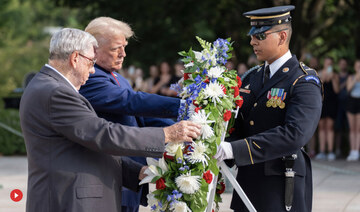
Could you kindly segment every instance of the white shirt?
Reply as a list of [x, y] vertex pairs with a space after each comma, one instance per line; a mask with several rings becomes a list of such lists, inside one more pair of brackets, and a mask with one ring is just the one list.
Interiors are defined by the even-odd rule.
[[[292, 57], [290, 50], [288, 50], [285, 54], [276, 60], [271, 64], [270, 65], [270, 78], [276, 73], [278, 69]], [[268, 63], [266, 60], [265, 64], [265, 68], [268, 64]]]
[[51, 65], [47, 64], [44, 65], [57, 73], [62, 77], [73, 87], [76, 92], [79, 92], [69, 80], [63, 75], [53, 67]]

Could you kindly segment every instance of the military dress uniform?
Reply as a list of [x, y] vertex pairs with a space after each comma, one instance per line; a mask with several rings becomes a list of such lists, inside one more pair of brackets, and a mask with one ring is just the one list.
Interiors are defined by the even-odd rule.
[[[292, 55], [275, 73], [272, 77], [264, 83], [265, 64], [254, 68], [243, 75], [241, 93], [244, 103], [235, 122], [235, 130], [230, 139], [235, 164], [238, 168], [237, 180], [257, 211], [268, 211], [275, 212], [286, 211], [310, 212], [312, 204], [312, 182], [311, 163], [309, 158], [302, 148], [310, 139], [314, 133], [321, 115], [322, 101], [322, 84], [315, 71], [297, 60], [296, 56]], [[292, 163], [291, 171], [296, 174], [290, 180], [294, 187], [285, 193], [287, 178], [284, 158], [293, 155], [297, 157]], [[246, 207], [236, 192], [234, 192], [231, 207], [236, 211], [247, 211]], [[286, 210], [285, 205], [286, 197], [289, 201], [289, 195], [294, 195], [290, 207]]]

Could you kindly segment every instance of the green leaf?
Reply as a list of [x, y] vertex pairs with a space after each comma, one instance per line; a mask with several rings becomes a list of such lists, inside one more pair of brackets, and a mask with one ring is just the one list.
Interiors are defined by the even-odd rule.
[[219, 169], [217, 165], [217, 160], [212, 158], [213, 159], [211, 159], [208, 161], [209, 167], [210, 170], [216, 175], [220, 174], [219, 173]]
[[155, 176], [151, 181], [151, 183], [156, 183], [157, 180], [161, 178], [161, 176]]

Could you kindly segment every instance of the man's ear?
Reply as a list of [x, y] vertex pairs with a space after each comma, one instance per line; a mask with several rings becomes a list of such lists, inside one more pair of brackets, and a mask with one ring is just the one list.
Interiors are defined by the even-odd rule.
[[76, 67], [78, 63], [79, 58], [80, 60], [79, 55], [79, 53], [75, 51], [74, 52], [70, 54], [69, 59], [70, 59], [69, 62], [70, 66], [74, 68], [76, 68]]
[[282, 45], [286, 43], [287, 38], [288, 34], [287, 31], [281, 31], [279, 36], [280, 38], [279, 45]]

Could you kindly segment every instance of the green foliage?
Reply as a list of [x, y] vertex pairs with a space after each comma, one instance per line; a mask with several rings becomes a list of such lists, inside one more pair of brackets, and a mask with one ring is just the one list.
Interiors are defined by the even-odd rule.
[[[0, 154], [6, 155], [19, 154], [26, 154], [25, 144], [24, 143], [24, 139], [0, 127]], [[18, 110], [10, 109], [2, 110], [4, 109], [0, 110], [0, 122], [16, 130], [21, 132], [19, 114]]]
[[55, 26], [79, 27], [80, 26], [76, 20], [78, 13], [78, 9], [60, 8], [56, 7], [52, 1], [46, 0], [30, 0], [26, 1], [20, 0], [1, 0], [0, 17], [0, 64], [2, 64], [2, 68], [0, 72], [0, 97], [7, 96], [13, 90], [18, 87], [22, 87], [24, 76], [31, 72], [35, 72], [41, 68], [47, 61], [50, 35], [45, 31], [46, 27]]

